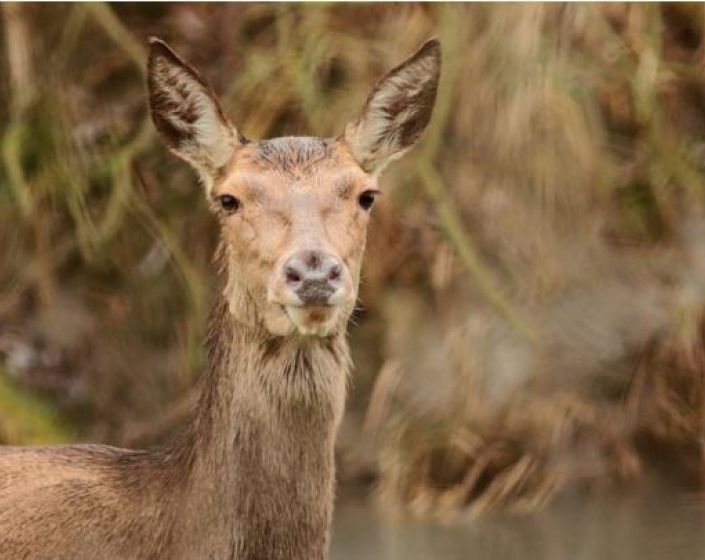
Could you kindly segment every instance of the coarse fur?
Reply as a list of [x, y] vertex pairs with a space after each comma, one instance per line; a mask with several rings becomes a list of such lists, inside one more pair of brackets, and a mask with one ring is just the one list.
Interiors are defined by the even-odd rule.
[[[360, 204], [361, 193], [374, 193], [379, 169], [415, 142], [431, 116], [440, 66], [439, 43], [432, 39], [377, 86], [361, 115], [339, 139], [295, 137], [250, 142], [226, 119], [205, 80], [161, 41], [152, 40], [148, 72], [150, 107], [155, 125], [171, 151], [194, 166], [203, 181], [208, 200], [221, 225], [221, 240], [216, 256], [222, 287], [209, 321], [207, 341], [208, 369], [201, 380], [201, 396], [183, 433], [159, 449], [138, 451], [95, 445], [0, 448], [0, 559], [250, 559], [320, 560], [327, 556], [334, 489], [334, 439], [344, 408], [346, 381], [351, 364], [344, 330], [356, 299], [369, 212]], [[335, 300], [326, 305], [308, 305], [293, 294], [282, 271], [288, 258], [303, 251], [329, 256], [341, 264]], [[223, 197], [236, 198], [237, 205], [224, 210]]]

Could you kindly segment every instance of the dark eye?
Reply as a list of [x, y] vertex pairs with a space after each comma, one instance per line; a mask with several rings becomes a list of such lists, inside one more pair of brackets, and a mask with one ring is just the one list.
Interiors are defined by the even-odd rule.
[[229, 214], [233, 213], [239, 209], [240, 205], [240, 201], [236, 197], [229, 195], [222, 195], [218, 197], [218, 201], [221, 207], [225, 212]]
[[361, 208], [365, 210], [369, 210], [374, 204], [376, 195], [378, 194], [377, 191], [371, 190], [367, 190], [360, 194], [358, 198], [358, 202]]

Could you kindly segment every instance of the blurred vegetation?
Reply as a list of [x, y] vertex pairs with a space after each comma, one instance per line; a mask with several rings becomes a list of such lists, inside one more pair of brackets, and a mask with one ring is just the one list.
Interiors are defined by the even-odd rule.
[[0, 379], [0, 400], [3, 404], [2, 409], [2, 420], [0, 436], [5, 443], [38, 444], [69, 443], [70, 435], [67, 430], [56, 417], [56, 412], [51, 406], [27, 392], [22, 391], [3, 375]]
[[416, 152], [393, 165], [382, 180], [384, 195], [373, 219], [359, 311], [350, 332], [357, 372], [338, 447], [341, 481], [375, 483], [383, 504], [414, 515], [447, 517], [499, 508], [528, 512], [542, 506], [561, 490], [640, 481], [659, 471], [692, 487], [702, 485], [705, 396], [703, 305], [705, 298], [705, 74], [703, 5], [686, 4], [473, 4], [2, 4], [0, 109], [0, 443], [34, 443], [77, 439], [143, 446], [163, 440], [184, 419], [203, 360], [201, 342], [214, 280], [210, 264], [216, 233], [191, 170], [167, 154], [154, 135], [146, 110], [143, 79], [147, 36], [165, 38], [208, 77], [238, 129], [254, 138], [293, 134], [333, 135], [358, 112], [371, 85], [430, 35], [440, 36], [444, 50], [443, 77], [433, 121]]

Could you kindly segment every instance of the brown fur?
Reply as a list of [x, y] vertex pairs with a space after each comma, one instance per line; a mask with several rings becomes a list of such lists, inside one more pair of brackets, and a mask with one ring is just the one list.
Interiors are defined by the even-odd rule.
[[[320, 560], [327, 556], [334, 487], [333, 441], [343, 412], [346, 382], [350, 364], [344, 329], [356, 299], [369, 212], [358, 205], [358, 194], [376, 187], [376, 178], [361, 168], [362, 162], [345, 139], [283, 138], [258, 142], [245, 141], [226, 119], [203, 78], [161, 42], [153, 41], [149, 67], [150, 104], [156, 126], [172, 150], [200, 171], [211, 204], [222, 226], [217, 260], [223, 278], [221, 295], [212, 313], [206, 342], [209, 367], [202, 379], [201, 396], [183, 433], [161, 449], [137, 451], [95, 445], [0, 449], [0, 559], [147, 559]], [[330, 306], [294, 306], [282, 304], [282, 262], [290, 252], [303, 249], [323, 249], [343, 262], [345, 279], [340, 302]], [[410, 115], [411, 120], [394, 120], [396, 130], [384, 130], [405, 142], [429, 121], [428, 87], [434, 90], [437, 77], [437, 43], [412, 58], [430, 64], [431, 85], [410, 96], [405, 110], [397, 94], [390, 110]], [[236, 211], [226, 212], [218, 203], [223, 194], [240, 199]], [[379, 139], [362, 139], [361, 144], [374, 145]], [[415, 106], [421, 94], [424, 106]]]

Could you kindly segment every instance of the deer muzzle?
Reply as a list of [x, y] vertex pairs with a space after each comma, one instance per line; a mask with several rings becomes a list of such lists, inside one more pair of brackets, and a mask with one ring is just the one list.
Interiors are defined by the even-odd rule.
[[284, 289], [291, 303], [303, 306], [332, 306], [340, 303], [340, 298], [343, 287], [343, 265], [336, 257], [328, 253], [317, 251], [301, 251], [293, 255], [284, 263], [282, 272]]
[[320, 250], [305, 250], [295, 252], [286, 258], [278, 268], [270, 293], [270, 300], [282, 306], [289, 318], [301, 333], [323, 335], [327, 333], [337, 317], [339, 309], [345, 301], [350, 288], [346, 279], [348, 275], [345, 267], [338, 257], [328, 252]]

